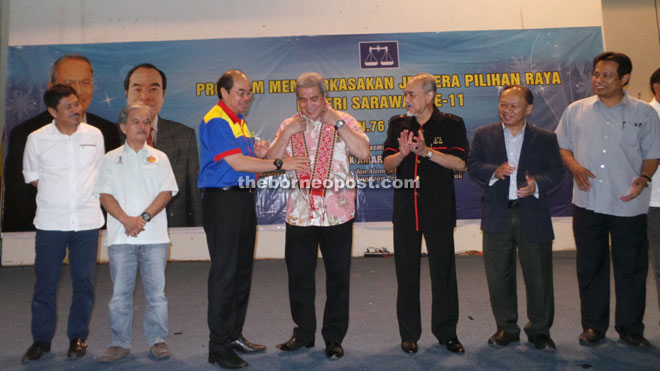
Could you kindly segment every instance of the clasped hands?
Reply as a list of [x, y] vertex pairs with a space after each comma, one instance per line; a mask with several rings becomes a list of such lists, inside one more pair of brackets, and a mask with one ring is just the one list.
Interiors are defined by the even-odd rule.
[[406, 157], [409, 153], [413, 153], [419, 156], [425, 157], [429, 149], [426, 145], [423, 134], [421, 130], [419, 130], [417, 135], [413, 135], [415, 134], [407, 129], [402, 131], [400, 135], [397, 139], [399, 144], [399, 150], [402, 156]]
[[137, 237], [139, 233], [141, 233], [145, 228], [147, 222], [140, 216], [128, 216], [121, 222], [125, 229], [125, 234], [132, 237]]

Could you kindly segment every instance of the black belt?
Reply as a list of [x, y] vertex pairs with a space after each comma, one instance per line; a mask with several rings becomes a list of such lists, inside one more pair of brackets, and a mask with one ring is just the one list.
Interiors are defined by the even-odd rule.
[[519, 202], [516, 198], [516, 200], [508, 200], [507, 207], [510, 208], [515, 208], [519, 207]]
[[226, 186], [228, 187], [210, 187], [204, 188], [204, 191], [215, 192], [231, 191], [238, 192], [248, 192], [252, 193], [256, 190], [252, 187], [230, 186]]

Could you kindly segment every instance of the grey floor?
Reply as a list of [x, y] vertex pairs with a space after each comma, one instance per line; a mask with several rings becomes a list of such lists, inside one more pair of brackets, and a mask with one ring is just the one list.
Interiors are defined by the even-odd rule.
[[[349, 332], [343, 343], [346, 353], [342, 359], [330, 361], [323, 355], [323, 341], [318, 330], [315, 348], [285, 354], [276, 349], [274, 345], [289, 338], [292, 328], [287, 297], [286, 268], [282, 260], [261, 260], [255, 262], [251, 298], [244, 334], [250, 340], [268, 345], [267, 353], [245, 356], [252, 370], [433, 370], [441, 369], [488, 370], [514, 369], [519, 370], [660, 370], [660, 322], [655, 285], [649, 274], [645, 334], [652, 344], [651, 349], [639, 350], [621, 343], [613, 328], [608, 331], [606, 342], [595, 349], [578, 346], [577, 338], [581, 330], [574, 253], [556, 253], [554, 257], [554, 273], [556, 314], [552, 334], [558, 348], [557, 353], [551, 354], [536, 351], [522, 335], [521, 342], [499, 349], [490, 348], [485, 341], [495, 330], [489, 302], [481, 256], [458, 256], [457, 263], [460, 303], [458, 335], [468, 352], [464, 355], [451, 354], [437, 343], [430, 332], [430, 283], [426, 258], [422, 260], [422, 303], [423, 329], [419, 353], [415, 355], [404, 354], [400, 349], [395, 312], [395, 294], [396, 286], [393, 258], [360, 258], [352, 260], [351, 307]], [[31, 267], [0, 267], [0, 369], [5, 370], [106, 370], [211, 370], [220, 368], [207, 362], [206, 283], [209, 262], [179, 262], [169, 264], [167, 269], [170, 330], [169, 344], [174, 356], [166, 361], [156, 362], [147, 357], [148, 350], [142, 331], [144, 304], [141, 288], [136, 289], [133, 345], [130, 356], [115, 364], [100, 364], [98, 359], [110, 342], [107, 304], [111, 296], [111, 284], [107, 265], [97, 266], [96, 301], [88, 340], [89, 350], [85, 357], [75, 360], [67, 359], [66, 321], [71, 292], [68, 271], [64, 271], [58, 295], [58, 325], [51, 352], [38, 361], [25, 365], [20, 362], [22, 355], [31, 342], [30, 329], [30, 304], [34, 275]], [[324, 300], [324, 271], [320, 259], [317, 269], [317, 317], [321, 318]], [[519, 278], [520, 326], [526, 323], [523, 283]]]

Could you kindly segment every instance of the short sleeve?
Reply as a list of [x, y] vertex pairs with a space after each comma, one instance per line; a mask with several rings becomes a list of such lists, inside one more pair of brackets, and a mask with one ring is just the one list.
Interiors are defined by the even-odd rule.
[[27, 139], [23, 157], [23, 175], [26, 183], [31, 183], [39, 179], [39, 162], [38, 145], [38, 141], [35, 135], [30, 134]]

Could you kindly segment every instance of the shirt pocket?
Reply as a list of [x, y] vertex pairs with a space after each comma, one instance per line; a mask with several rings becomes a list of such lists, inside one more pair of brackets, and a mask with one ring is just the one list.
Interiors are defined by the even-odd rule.
[[640, 128], [632, 124], [626, 124], [623, 129], [622, 132], [621, 142], [623, 146], [628, 147], [637, 147], [641, 142], [639, 137], [641, 132]]

